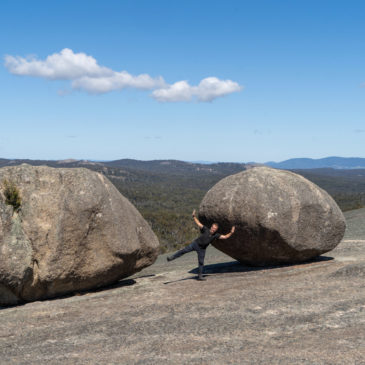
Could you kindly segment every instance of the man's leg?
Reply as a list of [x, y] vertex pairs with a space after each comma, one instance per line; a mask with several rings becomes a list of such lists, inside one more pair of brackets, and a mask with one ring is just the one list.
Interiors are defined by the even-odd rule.
[[197, 250], [198, 258], [198, 265], [199, 263], [198, 272], [198, 280], [206, 280], [203, 276], [204, 261], [206, 250], [201, 248]]
[[170, 261], [171, 261], [185, 254], [186, 253], [190, 252], [194, 250], [195, 250], [195, 248], [194, 243], [191, 243], [191, 244], [176, 252], [172, 255], [167, 257], [167, 260]]

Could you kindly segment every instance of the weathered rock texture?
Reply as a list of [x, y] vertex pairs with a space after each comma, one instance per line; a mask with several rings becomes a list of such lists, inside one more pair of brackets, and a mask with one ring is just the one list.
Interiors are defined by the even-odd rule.
[[236, 225], [236, 232], [227, 240], [217, 240], [212, 244], [220, 250], [241, 262], [256, 265], [300, 262], [314, 257], [331, 250], [341, 241], [346, 228], [345, 219], [341, 211], [333, 199], [325, 191], [301, 176], [291, 172], [264, 167], [256, 167], [240, 173], [226, 177], [220, 181], [208, 191], [201, 203], [199, 211], [199, 217], [204, 223], [209, 224], [217, 221], [220, 225], [220, 232], [227, 232], [232, 225]]
[[155, 263], [142, 271], [103, 290], [92, 290], [60, 299], [40, 301], [9, 308], [0, 308], [0, 365], [83, 365], [98, 364], [155, 365], [365, 365], [365, 277], [353, 273], [352, 267], [365, 268], [365, 209], [345, 213], [348, 225], [345, 238], [331, 253], [332, 259], [321, 257], [307, 263], [266, 267], [249, 267], [231, 259], [214, 247], [208, 246], [205, 263], [206, 281], [197, 281], [197, 256], [195, 252], [189, 253], [172, 262], [166, 262], [166, 255], [160, 255]]
[[154, 233], [135, 207], [125, 198], [118, 191], [107, 178], [102, 175], [83, 168], [71, 169], [62, 168], [56, 169], [44, 166], [34, 167], [25, 164], [15, 167], [0, 168], [0, 183], [5, 179], [15, 183], [20, 192], [22, 203], [19, 212], [14, 211], [12, 206], [5, 204], [4, 190], [2, 183], [0, 190], [0, 304], [10, 304], [50, 297], [77, 290], [88, 289], [109, 284], [134, 273], [153, 263], [157, 259], [159, 243]]

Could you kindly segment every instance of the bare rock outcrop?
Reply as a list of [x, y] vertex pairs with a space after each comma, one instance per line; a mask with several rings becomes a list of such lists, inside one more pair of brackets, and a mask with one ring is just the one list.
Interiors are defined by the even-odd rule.
[[[0, 170], [0, 304], [4, 305], [52, 297], [73, 291], [89, 289], [106, 285], [133, 274], [152, 264], [157, 259], [159, 244], [158, 239], [136, 208], [123, 196], [106, 177], [101, 174], [82, 168], [52, 168], [44, 166], [35, 167], [25, 164], [15, 167], [5, 167]], [[16, 209], [6, 201], [5, 179], [18, 189], [21, 200], [20, 208]]]
[[301, 262], [307, 260], [331, 250], [338, 245], [344, 234], [346, 226], [345, 219], [340, 209], [329, 194], [305, 178], [292, 172], [265, 167], [255, 167], [243, 172], [229, 176], [221, 180], [207, 192], [201, 203], [199, 210], [199, 217], [203, 223], [210, 224], [217, 221], [220, 225], [220, 232], [227, 232], [232, 225], [236, 225], [236, 231], [232, 237], [227, 240], [217, 240], [212, 244], [218, 249], [243, 263], [254, 265], [258, 265]]

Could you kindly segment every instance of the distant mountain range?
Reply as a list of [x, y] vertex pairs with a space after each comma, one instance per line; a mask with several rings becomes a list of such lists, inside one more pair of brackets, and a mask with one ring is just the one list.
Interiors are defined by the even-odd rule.
[[[264, 163], [248, 162], [244, 164], [251, 166], [260, 166], [264, 165], [280, 169], [314, 169], [321, 168], [344, 169], [365, 169], [365, 158], [357, 158], [359, 157], [349, 158], [339, 157], [333, 156], [319, 159], [303, 158], [296, 158], [290, 159], [280, 162], [269, 161]], [[218, 162], [200, 161], [194, 161], [194, 163], [210, 165], [215, 164]]]
[[196, 172], [208, 172], [217, 173], [238, 172], [250, 167], [266, 165], [274, 168], [295, 170], [306, 169], [321, 169], [325, 168], [349, 170], [354, 169], [365, 169], [365, 158], [326, 157], [321, 159], [301, 158], [294, 158], [279, 162], [270, 161], [265, 163], [259, 163], [251, 162], [243, 163], [196, 161], [192, 162], [173, 160], [154, 160], [146, 161], [130, 159], [123, 159], [111, 161], [97, 161], [69, 159], [63, 160], [40, 160], [18, 159], [4, 159], [0, 158], [0, 167], [15, 165], [26, 163], [33, 165], [46, 165], [56, 167], [99, 167], [122, 168], [140, 170], [161, 173], [171, 173], [180, 174]]
[[166, 174], [178, 176], [211, 175], [227, 175], [239, 172], [251, 167], [251, 165], [242, 163], [231, 163], [227, 162], [221, 163], [212, 163], [208, 164], [188, 162], [176, 160], [154, 160], [146, 161], [130, 159], [123, 159], [111, 161], [95, 161], [70, 159], [60, 160], [41, 160], [19, 159], [4, 159], [0, 158], [0, 167], [19, 165], [25, 163], [35, 166], [44, 165], [52, 167], [68, 167], [72, 168], [77, 167], [83, 167], [108, 174], [111, 170], [140, 171], [157, 174]]
[[283, 169], [309, 169], [322, 168], [345, 169], [365, 169], [365, 158], [355, 158], [333, 157], [327, 157], [319, 159], [303, 158], [296, 158], [290, 159], [280, 162], [266, 162], [265, 165], [276, 168]]

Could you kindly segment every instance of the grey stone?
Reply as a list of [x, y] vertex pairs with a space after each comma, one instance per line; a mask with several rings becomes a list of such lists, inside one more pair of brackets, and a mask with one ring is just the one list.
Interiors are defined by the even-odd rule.
[[365, 278], [365, 262], [361, 262], [357, 263], [352, 263], [345, 266], [339, 269], [330, 275], [333, 277], [347, 277], [351, 278], [352, 277], [361, 278]]
[[[0, 170], [0, 304], [3, 305], [52, 297], [78, 290], [89, 289], [106, 285], [133, 274], [152, 264], [157, 259], [159, 244], [157, 238], [145, 220], [133, 205], [125, 198], [119, 192], [107, 178], [101, 174], [82, 168], [67, 169], [61, 168], [56, 169], [44, 166], [35, 167], [25, 164], [15, 167], [5, 167]], [[17, 186], [22, 200], [21, 209], [17, 211], [5, 203], [3, 179], [11, 181]]]
[[232, 225], [236, 225], [236, 232], [227, 240], [217, 240], [212, 244], [220, 250], [243, 263], [255, 265], [290, 263], [304, 261], [329, 251], [336, 247], [343, 237], [346, 226], [345, 219], [340, 209], [328, 193], [313, 183], [301, 176], [292, 172], [265, 167], [256, 167], [240, 173], [226, 177], [220, 181], [207, 192], [201, 203], [199, 210], [199, 219], [207, 225], [217, 221], [220, 226], [219, 232], [226, 233]]
[[[330, 274], [348, 265], [365, 263], [365, 235], [356, 236], [349, 232], [357, 241], [343, 241], [330, 253], [334, 260], [318, 259], [311, 262], [277, 267], [252, 267], [240, 264], [210, 245], [207, 250], [205, 272], [208, 280], [203, 282], [196, 281], [197, 258], [195, 253], [190, 253], [170, 263], [165, 260], [168, 254], [160, 255], [154, 264], [140, 272], [103, 290], [94, 290], [56, 300], [40, 301], [10, 308], [0, 308], [0, 333], [1, 365], [20, 364], [28, 365], [91, 364], [127, 364], [246, 365], [345, 365], [365, 365], [365, 293], [363, 276], [331, 276]], [[356, 212], [358, 217], [350, 229], [364, 220], [365, 208]]]

